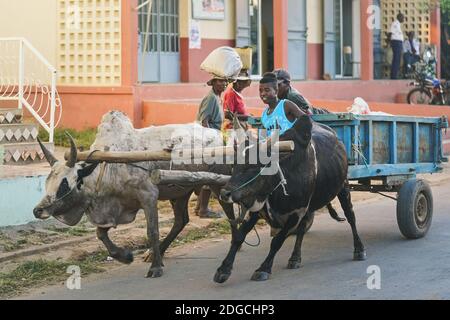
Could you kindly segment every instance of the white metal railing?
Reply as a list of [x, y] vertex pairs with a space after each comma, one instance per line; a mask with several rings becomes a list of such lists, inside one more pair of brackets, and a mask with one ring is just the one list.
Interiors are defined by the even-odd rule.
[[31, 45], [29, 41], [24, 38], [0, 38], [0, 101], [17, 101], [17, 107], [21, 110], [24, 106], [27, 110], [49, 134], [49, 142], [53, 142], [54, 136], [54, 130], [61, 120], [62, 112], [62, 103], [56, 88], [57, 76], [57, 71], [37, 49]]

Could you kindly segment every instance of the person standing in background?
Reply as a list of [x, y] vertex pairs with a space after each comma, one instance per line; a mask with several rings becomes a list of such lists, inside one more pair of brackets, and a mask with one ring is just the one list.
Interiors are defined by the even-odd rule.
[[[202, 101], [200, 105], [197, 120], [203, 127], [215, 129], [220, 131], [224, 120], [224, 115], [221, 97], [228, 84], [228, 79], [214, 78], [206, 83], [213, 88], [206, 97]], [[209, 201], [212, 193], [209, 187], [203, 186], [198, 196], [197, 205], [194, 212], [201, 218], [221, 218], [223, 213], [211, 211], [208, 207]]]
[[232, 129], [233, 127], [232, 120], [233, 122], [232, 116], [230, 112], [236, 115], [248, 116], [249, 115], [247, 110], [245, 104], [242, 94], [243, 90], [251, 85], [251, 80], [246, 70], [242, 70], [233, 84], [233, 85], [228, 87], [224, 94], [223, 102], [223, 106], [226, 120], [224, 122], [224, 129]]
[[409, 31], [411, 32], [407, 32], [408, 40], [407, 38], [404, 42], [403, 48], [404, 52], [403, 58], [404, 62], [404, 73], [405, 75], [411, 72], [412, 65], [420, 61], [420, 44], [419, 40], [415, 37], [415, 32], [413, 31]]
[[401, 61], [403, 49], [404, 36], [403, 34], [401, 25], [404, 21], [404, 15], [401, 13], [399, 13], [396, 20], [392, 23], [390, 31], [391, 33], [391, 45], [393, 53], [393, 59], [391, 67], [391, 79], [398, 79], [398, 74], [400, 70]]

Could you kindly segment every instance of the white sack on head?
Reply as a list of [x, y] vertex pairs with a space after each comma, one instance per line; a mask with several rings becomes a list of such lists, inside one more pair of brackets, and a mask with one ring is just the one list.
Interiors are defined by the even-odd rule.
[[243, 66], [241, 59], [239, 55], [233, 48], [224, 46], [226, 47], [220, 47], [211, 52], [208, 56], [203, 62], [200, 67], [201, 69], [209, 73], [214, 77], [227, 78], [236, 78], [241, 70]]

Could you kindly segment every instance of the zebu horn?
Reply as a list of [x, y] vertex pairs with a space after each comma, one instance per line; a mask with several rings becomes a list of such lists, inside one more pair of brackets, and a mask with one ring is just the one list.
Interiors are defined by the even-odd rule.
[[270, 139], [264, 142], [259, 145], [260, 150], [264, 150], [265, 151], [270, 147], [278, 149], [278, 152], [282, 153], [283, 152], [293, 152], [295, 149], [295, 145], [294, 141], [280, 141], [273, 143], [271, 139], [269, 138]]
[[46, 159], [52, 167], [58, 160], [53, 156], [53, 155], [44, 145], [38, 136], [37, 140], [43, 152]]
[[71, 145], [70, 156], [68, 157], [68, 161], [66, 162], [66, 166], [70, 168], [73, 168], [75, 165], [77, 161], [77, 148], [74, 140], [70, 134], [66, 131], [65, 134], [69, 137]]

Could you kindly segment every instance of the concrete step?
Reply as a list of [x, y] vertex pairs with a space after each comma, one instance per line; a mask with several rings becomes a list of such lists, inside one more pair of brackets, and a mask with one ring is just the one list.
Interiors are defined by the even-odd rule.
[[[38, 163], [47, 162], [40, 146], [36, 141], [31, 143], [16, 143], [0, 145], [0, 163], [3, 163], [5, 165], [25, 165], [34, 163]], [[54, 152], [54, 143], [44, 143], [48, 150]]]
[[36, 142], [36, 139], [39, 133], [39, 129], [38, 125], [34, 124], [0, 124], [0, 144], [20, 143], [25, 142]]
[[23, 109], [11, 108], [0, 108], [0, 124], [12, 124], [21, 123], [23, 118]]

